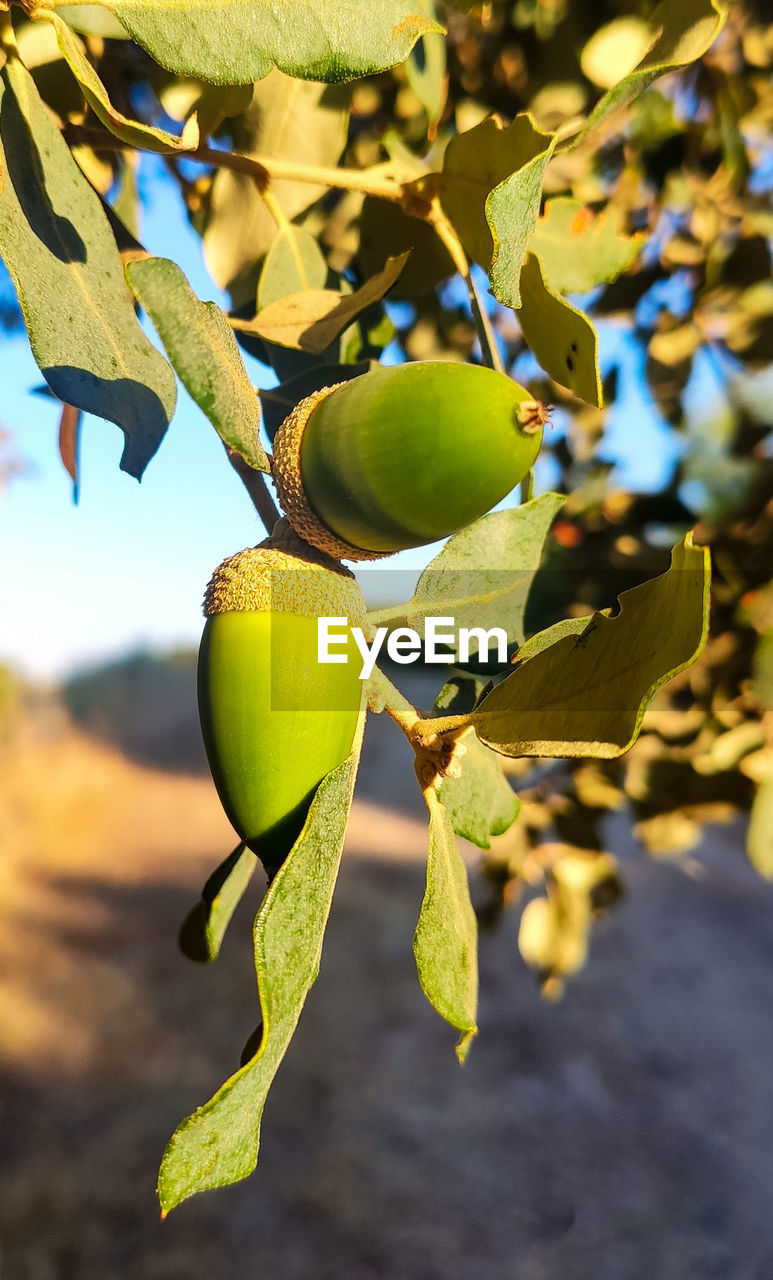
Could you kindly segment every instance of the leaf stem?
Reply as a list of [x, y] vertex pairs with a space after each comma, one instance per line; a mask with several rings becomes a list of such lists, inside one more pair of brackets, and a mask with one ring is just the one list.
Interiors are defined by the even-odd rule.
[[534, 471], [532, 467], [526, 474], [521, 484], [521, 491], [520, 496], [521, 500], [521, 504], [525, 504], [532, 499], [534, 491]]
[[405, 734], [415, 753], [415, 771], [423, 792], [435, 785], [438, 779], [447, 775], [456, 775], [459, 771], [459, 759], [466, 749], [458, 740], [459, 735], [469, 728], [469, 717], [463, 715], [437, 718], [424, 716], [404, 696], [379, 668], [375, 668], [368, 682], [368, 707], [375, 712], [386, 711]]
[[454, 265], [466, 284], [470, 302], [473, 320], [479, 341], [484, 362], [487, 366], [501, 373], [505, 372], [492, 327], [478, 293], [471, 271], [470, 263], [455, 229], [444, 213], [436, 196], [432, 202], [426, 217], [451, 257]]
[[256, 510], [269, 536], [281, 517], [268, 489], [265, 474], [250, 466], [237, 451], [225, 445], [227, 455], [232, 466], [242, 481]]

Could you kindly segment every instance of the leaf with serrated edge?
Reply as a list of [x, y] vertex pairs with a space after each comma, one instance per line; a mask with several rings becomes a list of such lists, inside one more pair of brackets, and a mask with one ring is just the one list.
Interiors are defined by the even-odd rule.
[[[336, 166], [347, 141], [350, 91], [347, 87], [307, 83], [273, 72], [256, 86], [250, 107], [231, 124], [234, 149], [242, 154], [319, 166]], [[276, 222], [267, 209], [253, 178], [221, 168], [214, 176], [203, 239], [206, 263], [217, 284], [230, 291], [235, 308], [256, 302], [257, 265], [270, 248], [276, 236]], [[296, 218], [325, 194], [326, 187], [303, 182], [272, 180], [270, 191], [289, 221]]]
[[120, 467], [138, 479], [160, 444], [174, 410], [177, 386], [170, 366], [143, 333], [135, 315], [132, 296], [125, 283], [121, 261], [100, 200], [79, 169], [43, 103], [28, 72], [15, 57], [10, 57], [0, 77], [0, 112], [2, 119], [0, 170], [5, 178], [0, 196], [0, 251], [16, 287], [35, 358], [54, 394], [68, 404], [116, 423], [127, 438]]
[[539, 258], [546, 286], [555, 293], [586, 293], [599, 284], [612, 282], [629, 267], [638, 253], [642, 240], [641, 236], [627, 237], [618, 231], [612, 209], [596, 215], [578, 199], [559, 197], [548, 201], [527, 248]]
[[[162, 66], [178, 75], [192, 76], [217, 84], [239, 84], [264, 78], [274, 65], [292, 77], [327, 82], [349, 80], [381, 71], [405, 61], [419, 35], [442, 29], [405, 0], [379, 0], [378, 4], [365, 4], [357, 0], [218, 0], [106, 0], [104, 7], [114, 14], [137, 42]], [[71, 0], [58, 0], [56, 8], [65, 10]]]
[[388, 259], [382, 271], [353, 293], [345, 295], [333, 290], [304, 290], [278, 299], [267, 306], [251, 321], [232, 321], [233, 327], [241, 331], [256, 334], [264, 340], [285, 347], [301, 350], [310, 354], [319, 355], [363, 312], [382, 299], [396, 281], [409, 255], [407, 252], [398, 257]]
[[204, 885], [200, 899], [188, 915], [180, 931], [180, 948], [187, 957], [201, 963], [211, 962], [218, 957], [224, 936], [231, 919], [249, 884], [258, 864], [258, 858], [244, 844], [240, 844], [216, 869]]
[[32, 18], [52, 23], [59, 49], [81, 87], [83, 93], [94, 112], [110, 132], [130, 146], [161, 153], [195, 150], [201, 140], [195, 115], [189, 119], [180, 137], [126, 117], [112, 105], [105, 87], [95, 69], [87, 58], [81, 40], [58, 14], [50, 10], [43, 9], [32, 12]]
[[403, 606], [369, 612], [367, 622], [377, 624], [390, 619], [420, 631], [426, 616], [453, 616], [455, 629], [500, 627], [507, 631], [509, 644], [519, 644], [523, 638], [524, 611], [531, 584], [540, 564], [544, 542], [552, 522], [565, 500], [564, 496], [548, 493], [516, 508], [490, 513], [452, 537], [422, 573], [412, 599]]
[[489, 117], [473, 128], [453, 138], [446, 149], [442, 173], [439, 178], [439, 196], [444, 211], [456, 230], [469, 257], [490, 272], [493, 294], [503, 304], [513, 307], [520, 306], [519, 275], [527, 244], [538, 219], [544, 174], [555, 144], [555, 134], [540, 131], [527, 113], [522, 113], [506, 128], [497, 116]]
[[258, 284], [257, 307], [259, 311], [276, 301], [291, 294], [305, 290], [323, 291], [327, 282], [328, 267], [316, 238], [304, 229], [289, 223], [278, 231], [265, 259]]
[[649, 22], [656, 36], [652, 45], [637, 67], [614, 86], [601, 98], [589, 117], [582, 131], [568, 142], [568, 146], [574, 146], [581, 142], [611, 114], [627, 104], [661, 76], [698, 59], [707, 51], [719, 34], [725, 22], [727, 9], [719, 0], [664, 0], [650, 16]]
[[352, 755], [322, 780], [313, 800], [303, 831], [272, 881], [256, 917], [254, 931], [255, 962], [264, 1029], [257, 1053], [219, 1089], [212, 1099], [178, 1126], [164, 1154], [159, 1176], [159, 1197], [164, 1215], [195, 1193], [231, 1184], [250, 1175], [257, 1162], [261, 1120], [266, 1096], [296, 1027], [307, 994], [318, 973], [324, 933], [338, 872], [357, 770], [362, 732], [361, 721]]
[[673, 549], [670, 569], [664, 574], [620, 595], [618, 616], [595, 613], [578, 635], [567, 635], [520, 665], [484, 699], [469, 718], [480, 739], [504, 755], [520, 756], [615, 758], [628, 750], [637, 737], [646, 707], [662, 684], [691, 664], [704, 647], [708, 625], [710, 566], [708, 549], [694, 546], [691, 533]]
[[444, 1019], [462, 1033], [456, 1047], [457, 1057], [463, 1063], [477, 1030], [478, 967], [477, 958], [477, 922], [470, 899], [466, 868], [458, 850], [450, 817], [434, 790], [430, 788], [426, 793], [430, 819], [426, 888], [413, 941], [414, 956], [421, 986], [429, 1002]]
[[517, 315], [526, 343], [546, 373], [586, 402], [601, 407], [603, 396], [598, 356], [598, 337], [594, 327], [586, 315], [547, 287], [537, 256], [528, 252], [521, 274], [521, 293], [522, 303]]
[[126, 264], [126, 275], [132, 291], [155, 325], [170, 359], [186, 388], [228, 446], [236, 450], [251, 467], [266, 472], [270, 470], [268, 459], [260, 443], [260, 402], [248, 376], [231, 329], [222, 310], [212, 302], [203, 303], [197, 298], [180, 268], [168, 259], [145, 258]]
[[470, 841], [481, 849], [489, 849], [491, 837], [503, 834], [510, 826], [519, 812], [520, 802], [503, 774], [500, 759], [492, 750], [479, 742], [473, 731], [469, 730], [461, 738], [467, 752], [461, 757], [459, 776], [444, 778], [439, 789], [440, 798], [447, 811], [456, 834]]

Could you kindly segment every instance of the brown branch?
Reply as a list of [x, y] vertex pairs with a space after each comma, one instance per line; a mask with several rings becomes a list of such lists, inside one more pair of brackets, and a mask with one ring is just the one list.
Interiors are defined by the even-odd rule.
[[268, 534], [272, 533], [274, 526], [282, 517], [271, 496], [267, 486], [265, 474], [251, 467], [236, 450], [224, 445], [230, 463], [242, 481], [256, 510]]

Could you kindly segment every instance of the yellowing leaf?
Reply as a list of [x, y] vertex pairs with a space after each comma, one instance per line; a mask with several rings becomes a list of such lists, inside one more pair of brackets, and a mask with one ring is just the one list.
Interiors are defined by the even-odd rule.
[[585, 293], [600, 284], [613, 281], [631, 265], [639, 250], [642, 240], [641, 236], [628, 237], [619, 233], [612, 210], [596, 214], [575, 198], [559, 197], [548, 202], [528, 245], [529, 251], [539, 258], [545, 284], [553, 293]]
[[485, 698], [469, 718], [481, 740], [507, 756], [524, 756], [613, 758], [624, 753], [635, 742], [646, 708], [660, 685], [696, 660], [705, 642], [708, 624], [710, 569], [708, 549], [695, 547], [690, 533], [673, 549], [671, 567], [665, 574], [622, 594], [618, 617], [595, 613], [577, 635], [568, 634], [522, 663]]
[[99, 198], [77, 166], [25, 68], [15, 57], [10, 57], [0, 77], [0, 117], [2, 124], [0, 167], [4, 179], [0, 200], [0, 251], [16, 287], [36, 360], [54, 394], [63, 402], [117, 423], [124, 432], [126, 443], [120, 467], [138, 479], [160, 443], [175, 407], [176, 385], [171, 367], [146, 337], [137, 320], [116, 245]]
[[471, 129], [454, 137], [445, 151], [443, 170], [438, 180], [440, 201], [470, 258], [489, 271], [493, 291], [499, 302], [514, 307], [520, 306], [519, 275], [527, 244], [538, 219], [544, 173], [555, 144], [555, 135], [538, 130], [529, 115], [523, 112], [506, 128], [497, 116], [489, 117]]
[[321, 354], [360, 314], [382, 298], [393, 285], [408, 257], [407, 253], [397, 258], [390, 258], [381, 272], [352, 294], [344, 295], [332, 290], [305, 290], [278, 299], [262, 310], [253, 320], [246, 322], [232, 321], [233, 327], [244, 332], [255, 334], [267, 341], [283, 346], [302, 350], [311, 354]]
[[653, 42], [655, 33], [648, 23], [633, 15], [629, 15], [615, 19], [598, 29], [591, 37], [583, 48], [580, 60], [582, 72], [591, 82], [607, 90], [625, 77], [638, 65]]
[[551, 377], [589, 403], [601, 406], [603, 397], [598, 356], [598, 336], [589, 318], [546, 285], [539, 260], [533, 253], [528, 253], [521, 274], [521, 307], [517, 313], [524, 338], [538, 362]]

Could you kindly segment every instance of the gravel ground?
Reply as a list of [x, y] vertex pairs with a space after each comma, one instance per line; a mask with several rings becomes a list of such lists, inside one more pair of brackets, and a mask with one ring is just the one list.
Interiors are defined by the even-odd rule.
[[[762, 885], [744, 863], [738, 829], [722, 829], [701, 852], [695, 875], [635, 853], [624, 822], [612, 834], [631, 892], [595, 932], [590, 963], [558, 1005], [543, 1004], [516, 951], [514, 918], [481, 939], [481, 1033], [463, 1070], [454, 1061], [452, 1033], [425, 1003], [417, 987], [409, 945], [422, 893], [420, 810], [413, 799], [397, 812], [409, 775], [396, 761], [404, 746], [380, 721], [368, 751], [364, 790], [334, 905], [320, 976], [266, 1107], [259, 1169], [240, 1187], [197, 1198], [160, 1223], [154, 1197], [155, 1173], [162, 1143], [180, 1117], [205, 1099], [232, 1068], [256, 1017], [247, 910], [239, 912], [219, 962], [205, 969], [193, 968], [175, 953], [175, 931], [208, 867], [220, 856], [218, 819], [205, 780], [171, 781], [113, 761], [125, 809], [98, 833], [102, 843], [125, 839], [124, 861], [106, 873], [96, 851], [60, 866], [54, 845], [17, 842], [12, 875], [6, 879], [2, 998], [16, 1031], [0, 1049], [1, 1146], [0, 1273], [4, 1280], [233, 1280], [694, 1280], [768, 1280], [773, 1274], [773, 1018], [773, 887]], [[197, 836], [172, 860], [174, 841], [162, 819], [164, 805], [196, 822]], [[144, 795], [153, 802], [153, 837], [136, 807]]]

